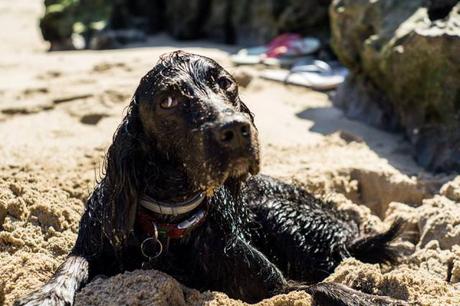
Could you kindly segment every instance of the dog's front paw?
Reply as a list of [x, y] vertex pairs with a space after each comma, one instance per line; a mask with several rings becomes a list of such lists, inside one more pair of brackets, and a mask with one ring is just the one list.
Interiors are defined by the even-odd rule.
[[67, 299], [67, 300], [60, 294], [53, 290], [45, 291], [42, 289], [33, 292], [22, 298], [15, 301], [13, 305], [16, 306], [69, 306], [73, 303]]

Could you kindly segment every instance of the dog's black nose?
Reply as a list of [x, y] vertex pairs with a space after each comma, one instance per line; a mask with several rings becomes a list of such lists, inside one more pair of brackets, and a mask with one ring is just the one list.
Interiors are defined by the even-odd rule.
[[239, 119], [235, 119], [224, 124], [215, 131], [215, 137], [218, 142], [223, 146], [227, 147], [231, 149], [236, 149], [241, 148], [247, 145], [250, 141], [251, 134], [250, 125], [248, 122]]

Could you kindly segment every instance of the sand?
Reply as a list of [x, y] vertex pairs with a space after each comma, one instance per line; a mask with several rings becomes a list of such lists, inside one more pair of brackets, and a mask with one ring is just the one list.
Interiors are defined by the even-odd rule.
[[[396, 219], [404, 219], [407, 225], [397, 247], [406, 258], [394, 266], [369, 265], [350, 259], [341, 264], [327, 280], [343, 283], [363, 291], [392, 296], [420, 305], [460, 305], [460, 176], [428, 173], [416, 165], [410, 156], [410, 146], [401, 135], [390, 134], [345, 118], [341, 111], [333, 108], [326, 94], [264, 81], [257, 78], [257, 68], [231, 68], [227, 54], [236, 48], [207, 42], [176, 42], [163, 35], [152, 37], [147, 44], [117, 50], [46, 53], [47, 45], [41, 39], [37, 26], [37, 19], [43, 9], [39, 0], [20, 0], [12, 2], [0, 2], [0, 26], [5, 30], [0, 33], [0, 157], [0, 304], [11, 305], [15, 298], [42, 284], [63, 260], [75, 241], [78, 223], [86, 199], [100, 173], [104, 153], [140, 78], [151, 68], [162, 53], [180, 49], [212, 57], [237, 75], [242, 84], [241, 96], [255, 114], [262, 145], [262, 172], [288, 181], [300, 183], [319, 196], [336, 202], [339, 208], [347, 211], [363, 225], [363, 231], [368, 233], [383, 229]], [[77, 305], [150, 305], [154, 302], [158, 305], [242, 305], [219, 292], [200, 292], [183, 286], [169, 276], [157, 271], [134, 271], [106, 279], [96, 279], [80, 292], [76, 299]], [[310, 296], [300, 291], [262, 301], [259, 305], [310, 305]]]

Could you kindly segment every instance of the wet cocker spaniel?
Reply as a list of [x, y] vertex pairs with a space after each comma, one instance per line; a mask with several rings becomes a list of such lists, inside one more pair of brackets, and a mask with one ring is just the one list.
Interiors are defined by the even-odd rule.
[[111, 275], [133, 269], [158, 269], [171, 275], [187, 286], [203, 290], [217, 290], [244, 301], [253, 302], [292, 290], [305, 290], [312, 295], [317, 305], [405, 305], [400, 301], [356, 291], [342, 285], [331, 283], [318, 283], [331, 273], [343, 259], [350, 257], [374, 263], [395, 259], [390, 243], [398, 234], [399, 226], [395, 225], [383, 233], [370, 236], [361, 235], [356, 224], [330, 205], [317, 199], [303, 189], [259, 174], [259, 144], [252, 114], [239, 97], [237, 84], [230, 74], [214, 61], [205, 57], [178, 51], [162, 57], [155, 67], [142, 78], [129, 106], [127, 114], [118, 128], [107, 154], [104, 175], [88, 200], [86, 210], [81, 220], [77, 241], [68, 257], [44, 286], [17, 301], [15, 305], [72, 305], [76, 291], [97, 275]]

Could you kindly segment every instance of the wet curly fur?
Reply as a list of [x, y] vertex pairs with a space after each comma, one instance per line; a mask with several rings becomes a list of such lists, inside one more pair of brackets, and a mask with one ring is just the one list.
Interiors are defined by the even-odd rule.
[[[394, 254], [389, 243], [398, 235], [399, 225], [395, 225], [386, 232], [371, 236], [361, 236], [357, 225], [333, 208], [300, 188], [257, 173], [259, 169], [259, 148], [253, 115], [240, 99], [235, 81], [222, 67], [209, 58], [178, 51], [162, 57], [155, 67], [142, 78], [122, 122], [118, 128], [106, 156], [105, 173], [88, 200], [86, 210], [81, 220], [77, 241], [68, 258], [45, 285], [17, 302], [16, 305], [71, 305], [76, 291], [97, 275], [113, 275], [124, 271], [148, 267], [168, 273], [186, 285], [201, 290], [217, 290], [227, 293], [231, 297], [253, 302], [292, 290], [305, 290], [311, 294], [318, 305], [403, 305], [404, 303], [359, 292], [338, 284], [315, 284], [328, 276], [343, 259], [352, 256], [367, 262], [381, 262], [394, 260]], [[189, 197], [197, 192], [206, 192], [205, 205], [208, 209], [208, 216], [203, 224], [181, 239], [170, 241], [167, 249], [157, 260], [147, 261], [140, 252], [140, 244], [147, 236], [139, 227], [136, 221], [139, 199], [145, 193], [159, 200], [174, 202]], [[228, 134], [222, 138], [222, 128], [235, 122], [249, 129], [238, 142], [230, 144]], [[171, 217], [157, 216], [161, 220], [171, 222], [180, 221], [184, 216]]]

